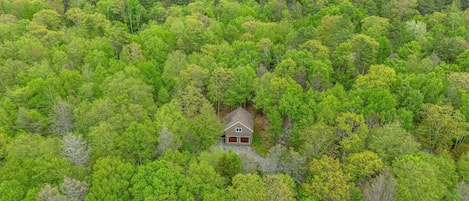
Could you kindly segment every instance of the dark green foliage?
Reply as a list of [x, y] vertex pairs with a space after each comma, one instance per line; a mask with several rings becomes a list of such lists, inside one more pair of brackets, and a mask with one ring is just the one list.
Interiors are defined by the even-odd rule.
[[231, 183], [231, 179], [236, 175], [242, 172], [241, 161], [241, 160], [237, 154], [230, 150], [229, 151], [229, 152], [222, 155], [222, 156], [219, 160], [216, 166], [216, 171], [222, 176], [226, 179], [227, 183]]

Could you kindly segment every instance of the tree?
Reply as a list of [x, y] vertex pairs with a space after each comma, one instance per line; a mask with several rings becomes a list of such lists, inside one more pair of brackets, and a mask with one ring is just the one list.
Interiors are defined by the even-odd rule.
[[252, 92], [254, 89], [254, 83], [255, 73], [252, 68], [248, 66], [240, 67], [235, 69], [231, 84], [227, 88], [225, 99], [225, 104], [232, 106], [241, 104], [252, 99]]
[[232, 178], [232, 185], [228, 187], [228, 191], [234, 201], [250, 201], [263, 200], [267, 200], [267, 190], [265, 187], [264, 183], [260, 177], [256, 174], [250, 174], [242, 175], [244, 174], [239, 174]]
[[291, 201], [295, 200], [295, 184], [293, 180], [288, 175], [280, 174], [278, 175], [266, 175], [263, 179], [264, 185], [265, 183], [266, 195], [266, 200], [273, 201]]
[[314, 57], [314, 59], [323, 61], [328, 60], [329, 60], [329, 49], [325, 46], [319, 41], [315, 40], [309, 40], [307, 41], [301, 45], [300, 44], [300, 49], [305, 50], [312, 53]]
[[250, 153], [242, 151], [243, 152], [239, 152], [238, 155], [239, 156], [241, 160], [241, 164], [243, 172], [241, 173], [246, 174], [250, 174], [248, 173], [254, 174], [258, 173], [259, 169], [260, 171], [260, 167], [259, 163], [254, 156], [253, 157]]
[[132, 186], [129, 190], [131, 193], [133, 200], [141, 201], [146, 200], [177, 200], [180, 195], [179, 192], [180, 189], [183, 184], [185, 176], [182, 173], [183, 169], [177, 165], [163, 160], [157, 160], [138, 167], [136, 172], [132, 179]]
[[397, 76], [394, 70], [394, 69], [384, 65], [372, 65], [369, 70], [367, 74], [358, 76], [355, 82], [355, 87], [370, 88], [379, 88], [390, 89], [393, 84], [395, 84], [397, 80]]
[[161, 132], [159, 133], [158, 140], [158, 144], [156, 150], [157, 154], [159, 155], [163, 155], [166, 151], [171, 150], [177, 150], [180, 148], [181, 144], [180, 139], [177, 139], [176, 136], [171, 133], [166, 126], [167, 125], [163, 125], [162, 128]]
[[125, 132], [120, 135], [118, 139], [114, 139], [118, 142], [118, 148], [123, 160], [137, 164], [143, 164], [157, 157], [155, 151], [157, 142], [156, 129], [153, 125], [153, 122], [149, 120], [146, 120], [142, 123], [132, 122], [126, 130]]
[[462, 181], [460, 182], [458, 182], [455, 188], [455, 196], [457, 200], [468, 200], [469, 198], [469, 188], [468, 184]]
[[353, 32], [353, 28], [352, 23], [342, 16], [336, 16], [338, 15], [331, 16], [325, 15], [321, 20], [321, 24], [317, 28], [318, 34], [321, 42], [331, 50], [331, 52], [335, 51], [336, 47], [338, 47], [340, 43], [344, 42], [351, 37]]
[[92, 151], [86, 140], [82, 138], [82, 134], [77, 136], [70, 133], [63, 136], [63, 148], [62, 155], [69, 159], [72, 164], [77, 165], [86, 165], [88, 162]]
[[76, 180], [72, 178], [64, 177], [63, 183], [61, 184], [60, 185], [60, 191], [70, 199], [72, 200], [74, 199], [79, 201], [83, 201], [88, 193], [89, 185], [87, 182], [83, 181]]
[[411, 200], [438, 200], [442, 199], [446, 192], [445, 187], [437, 178], [436, 167], [432, 164], [426, 162], [417, 156], [409, 155], [403, 155], [396, 159], [393, 164], [392, 171], [396, 177], [397, 188], [396, 195], [396, 201]]
[[374, 201], [378, 200], [383, 201], [391, 201], [395, 200], [396, 194], [396, 182], [392, 174], [389, 170], [384, 170], [376, 177], [368, 181], [363, 185], [362, 190], [363, 197], [365, 201]]
[[288, 58], [283, 60], [275, 67], [273, 74], [277, 77], [279, 77], [295, 79], [297, 72], [297, 66], [296, 62], [291, 59], [292, 58]]
[[201, 89], [199, 90], [204, 90], [210, 75], [208, 70], [197, 65], [190, 65], [185, 69], [180, 71], [179, 74], [176, 85], [177, 89], [181, 89], [187, 86], [191, 86]]
[[390, 90], [381, 88], [368, 88], [364, 89], [359, 89], [351, 91], [350, 94], [351, 97], [359, 97], [361, 100], [362, 107], [360, 112], [365, 116], [365, 120], [368, 126], [372, 127], [379, 124], [388, 123], [393, 121], [396, 115], [396, 108], [397, 102], [394, 97]]
[[336, 144], [339, 139], [335, 133], [335, 129], [333, 127], [329, 126], [319, 123], [304, 129], [301, 139], [302, 143], [300, 147], [300, 152], [306, 157], [308, 162], [312, 161], [313, 158], [319, 158], [323, 155], [333, 156], [337, 154], [338, 148]]
[[368, 148], [379, 156], [385, 163], [389, 164], [396, 158], [402, 155], [411, 154], [415, 153], [420, 149], [420, 144], [414, 140], [414, 137], [397, 123], [392, 123], [383, 126], [374, 128], [370, 130], [370, 132]]
[[131, 179], [134, 174], [134, 168], [131, 164], [123, 162], [119, 159], [111, 158], [104, 157], [97, 160], [97, 161], [93, 168], [93, 172], [91, 175], [91, 186], [87, 195], [85, 199], [87, 201], [110, 200], [122, 201], [126, 200], [130, 200], [130, 194], [129, 189], [131, 185]]
[[364, 152], [352, 154], [345, 158], [345, 170], [351, 174], [354, 180], [358, 182], [365, 181], [371, 178], [383, 169], [383, 163], [381, 159], [378, 155], [372, 152], [368, 151], [364, 151]]
[[25, 194], [25, 190], [23, 185], [16, 180], [5, 180], [0, 183], [0, 199], [3, 200], [19, 201], [23, 199]]
[[457, 56], [456, 60], [458, 64], [462, 69], [463, 73], [464, 72], [468, 69], [469, 69], [469, 50], [466, 49], [465, 51], [458, 55], [458, 58]]
[[[12, 140], [6, 150], [7, 155], [0, 171], [0, 182], [15, 180], [19, 182], [24, 190], [38, 189], [42, 188], [45, 183], [56, 186], [62, 181], [64, 176], [71, 174], [71, 166], [69, 161], [60, 156], [61, 149], [60, 144], [60, 140], [56, 138], [45, 138], [36, 134], [27, 135], [23, 134], [18, 136]], [[24, 200], [24, 197], [19, 198]]]
[[357, 153], [363, 151], [365, 144], [365, 140], [367, 136], [368, 132], [368, 127], [365, 123], [365, 119], [364, 119], [363, 115], [359, 115], [354, 113], [346, 112], [348, 113], [342, 113], [337, 117], [336, 122], [336, 127], [338, 135], [341, 139], [340, 143], [342, 151], [342, 155], [344, 156], [351, 153]]
[[112, 124], [106, 122], [102, 122], [104, 123], [101, 123], [97, 126], [93, 127], [90, 129], [90, 133], [88, 134], [88, 138], [93, 151], [93, 156], [96, 157], [111, 156], [116, 155], [117, 145], [118, 134]]
[[36, 199], [39, 201], [66, 201], [68, 200], [66, 196], [62, 195], [57, 188], [58, 187], [52, 187], [48, 184], [46, 184], [41, 190], [38, 194]]
[[139, 30], [140, 30], [140, 26], [144, 23], [146, 12], [145, 8], [136, 0], [129, 0], [131, 1], [127, 1], [125, 7], [126, 7], [125, 12], [126, 15], [125, 20], [128, 24], [128, 26], [130, 29], [130, 33], [134, 33]]
[[406, 20], [411, 18], [415, 15], [419, 14], [419, 12], [417, 9], [418, 3], [417, 5], [417, 0], [409, 0], [411, 1], [403, 0], [392, 0], [389, 2], [390, 6], [390, 12], [393, 16], [397, 16], [403, 18], [401, 19]]
[[143, 55], [141, 46], [137, 43], [133, 42], [132, 43], [125, 45], [120, 53], [120, 57], [119, 58], [129, 64], [136, 63], [134, 62], [140, 61], [144, 61], [145, 59]]
[[354, 185], [350, 183], [350, 175], [344, 174], [340, 167], [339, 161], [328, 156], [324, 155], [320, 160], [314, 159], [310, 166], [310, 173], [311, 177], [307, 182], [303, 183], [302, 187], [303, 197], [306, 199], [333, 200], [351, 200], [351, 195], [352, 185]]
[[288, 151], [287, 148], [279, 144], [275, 145], [269, 151], [267, 155], [265, 160], [265, 164], [262, 165], [263, 169], [262, 169], [264, 173], [269, 174], [273, 174], [284, 173], [289, 175], [295, 182], [299, 183], [303, 182], [306, 172], [306, 158], [296, 152], [292, 150]]
[[190, 85], [188, 85], [183, 89], [178, 91], [178, 94], [180, 106], [181, 110], [188, 119], [194, 119], [197, 115], [201, 113], [201, 109], [205, 107], [210, 107], [210, 104], [207, 99], [203, 96], [202, 91], [201, 89]]
[[363, 19], [362, 19], [361, 23], [362, 33], [371, 37], [376, 40], [383, 36], [386, 37], [389, 35], [389, 25], [390, 27], [389, 19], [381, 17], [375, 16], [368, 16]]
[[340, 100], [338, 99], [333, 95], [327, 95], [321, 100], [315, 108], [318, 122], [328, 125], [334, 125], [336, 119], [339, 112], [340, 112], [341, 108]]
[[207, 149], [213, 145], [220, 137], [221, 133], [223, 133], [223, 126], [217, 117], [214, 110], [210, 104], [204, 103], [200, 109], [199, 107], [200, 113], [192, 119], [193, 120], [188, 122], [187, 132], [183, 139], [183, 147], [187, 150], [196, 152]]
[[459, 141], [464, 139], [467, 134], [468, 125], [466, 121], [464, 116], [458, 110], [454, 110], [451, 106], [442, 106], [430, 104], [423, 104], [421, 112], [422, 119], [421, 128], [421, 133], [420, 137], [426, 148], [428, 148], [431, 152], [444, 150], [444, 149], [453, 144], [453, 140]]
[[379, 51], [378, 50], [380, 44], [370, 37], [365, 35], [359, 34], [355, 34], [349, 41], [351, 44], [353, 53], [353, 57], [355, 66], [355, 75], [361, 74], [365, 74], [370, 65], [375, 64], [377, 61]]
[[30, 110], [20, 107], [17, 114], [17, 118], [15, 123], [17, 130], [22, 129], [26, 131], [26, 132], [35, 133], [42, 133], [44, 129], [46, 122], [44, 117], [36, 110], [32, 109]]
[[181, 191], [187, 191], [192, 196], [194, 200], [204, 200], [223, 199], [227, 196], [225, 191], [225, 182], [224, 178], [217, 173], [212, 166], [211, 166], [205, 161], [201, 161], [197, 163], [196, 162], [189, 164], [184, 182], [181, 188]]
[[460, 178], [461, 176], [462, 181], [467, 182], [469, 181], [469, 152], [466, 152], [461, 156], [457, 162], [457, 170], [459, 174]]
[[228, 153], [224, 153], [220, 159], [219, 159], [215, 169], [219, 174], [225, 178], [226, 183], [231, 184], [232, 178], [236, 175], [242, 172], [241, 160], [239, 156], [235, 153], [232, 151], [230, 149]]
[[219, 114], [220, 107], [220, 103], [224, 101], [224, 99], [228, 97], [227, 96], [226, 92], [229, 90], [229, 86], [233, 85], [232, 84], [232, 80], [234, 75], [234, 72], [230, 69], [220, 67], [215, 69], [210, 78], [210, 81], [208, 87], [208, 94], [210, 98], [211, 101], [215, 101], [217, 106], [217, 114]]

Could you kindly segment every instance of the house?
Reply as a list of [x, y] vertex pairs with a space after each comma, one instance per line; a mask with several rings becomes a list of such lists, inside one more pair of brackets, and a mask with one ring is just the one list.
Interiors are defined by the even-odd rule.
[[229, 144], [246, 145], [250, 145], [252, 142], [254, 127], [253, 118], [251, 114], [243, 108], [240, 107], [228, 114], [226, 118], [226, 124], [224, 130], [225, 139], [225, 143]]

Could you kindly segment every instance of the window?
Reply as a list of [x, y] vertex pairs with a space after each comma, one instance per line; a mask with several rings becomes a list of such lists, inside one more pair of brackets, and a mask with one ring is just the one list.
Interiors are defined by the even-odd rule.
[[237, 141], [237, 137], [229, 137], [228, 141], [231, 143], [236, 143]]
[[249, 138], [247, 137], [241, 137], [240, 142], [243, 143], [249, 143]]
[[240, 127], [236, 127], [235, 130], [237, 132], [242, 132], [242, 128]]

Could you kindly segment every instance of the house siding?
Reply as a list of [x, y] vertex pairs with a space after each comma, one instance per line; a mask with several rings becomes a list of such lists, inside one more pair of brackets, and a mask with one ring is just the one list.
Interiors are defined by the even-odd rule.
[[[225, 143], [229, 144], [244, 145], [251, 145], [252, 143], [252, 132], [246, 127], [242, 124], [238, 122], [224, 132], [225, 134]], [[241, 142], [242, 137], [243, 138], [247, 138], [249, 139], [247, 143], [245, 142]], [[242, 132], [236, 132], [236, 128], [238, 128], [240, 127], [242, 128]], [[230, 142], [229, 138], [236, 138], [236, 142]]]
[[[239, 122], [235, 124], [230, 128], [225, 131], [225, 135], [239, 136], [243, 136], [250, 137], [252, 136], [252, 132], [246, 127], [241, 124]], [[242, 128], [242, 132], [237, 132], [234, 130], [238, 127], [240, 127]]]

